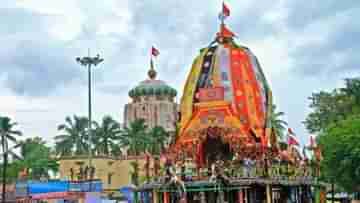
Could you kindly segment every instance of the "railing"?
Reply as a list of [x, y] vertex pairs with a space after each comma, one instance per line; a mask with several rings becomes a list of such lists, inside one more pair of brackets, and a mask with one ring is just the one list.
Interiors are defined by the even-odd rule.
[[[236, 179], [247, 178], [255, 178], [266, 177], [274, 179], [286, 179], [288, 180], [301, 178], [306, 179], [313, 179], [315, 176], [315, 171], [313, 167], [307, 166], [295, 166], [287, 164], [273, 164], [266, 169], [262, 166], [257, 166], [252, 165], [252, 166], [240, 164], [241, 165], [236, 165], [223, 169], [223, 172], [227, 177]], [[183, 172], [176, 172], [177, 177], [185, 177], [185, 180], [205, 180], [209, 178], [211, 174], [211, 170], [210, 173], [207, 168], [202, 168], [198, 170], [194, 168], [188, 168]], [[158, 177], [153, 177], [149, 178], [155, 181], [165, 177], [165, 169], [161, 169]]]

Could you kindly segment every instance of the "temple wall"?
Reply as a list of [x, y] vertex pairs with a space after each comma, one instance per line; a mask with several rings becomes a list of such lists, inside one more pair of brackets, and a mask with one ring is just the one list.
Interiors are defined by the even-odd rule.
[[[132, 170], [131, 164], [130, 163], [136, 159], [131, 157], [122, 159], [117, 159], [109, 157], [96, 157], [92, 159], [92, 165], [96, 168], [95, 173], [95, 177], [93, 177], [102, 181], [104, 189], [117, 189], [123, 186], [127, 186], [131, 184], [130, 174]], [[66, 179], [70, 180], [71, 178], [70, 172], [70, 168], [73, 168], [76, 177], [79, 172], [80, 164], [84, 167], [88, 164], [88, 160], [86, 156], [81, 157], [72, 157], [63, 159], [58, 162], [60, 162], [59, 171], [61, 179]], [[139, 161], [140, 172], [144, 164], [144, 160], [141, 156], [138, 161]], [[111, 183], [108, 182], [109, 176], [111, 173]]]
[[178, 106], [176, 103], [166, 100], [158, 101], [151, 99], [146, 100], [148, 101], [143, 101], [126, 104], [124, 111], [124, 116], [125, 126], [128, 127], [130, 123], [138, 119], [144, 119], [148, 127], [152, 128], [156, 126], [160, 126], [164, 128], [167, 132], [175, 132], [177, 119]]

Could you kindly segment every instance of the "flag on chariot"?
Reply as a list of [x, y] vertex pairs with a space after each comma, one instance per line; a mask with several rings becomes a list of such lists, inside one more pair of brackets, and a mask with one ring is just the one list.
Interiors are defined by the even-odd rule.
[[222, 12], [224, 16], [225, 17], [231, 16], [230, 15], [230, 9], [229, 8], [225, 3], [224, 1], [223, 4]]
[[288, 143], [289, 147], [291, 145], [295, 145], [299, 146], [300, 145], [299, 142], [295, 136], [295, 134], [290, 127], [289, 129], [288, 127]]
[[222, 5], [222, 10], [219, 14], [219, 19], [223, 21], [224, 20], [229, 16], [230, 16], [230, 10], [229, 8], [225, 3], [224, 1]]

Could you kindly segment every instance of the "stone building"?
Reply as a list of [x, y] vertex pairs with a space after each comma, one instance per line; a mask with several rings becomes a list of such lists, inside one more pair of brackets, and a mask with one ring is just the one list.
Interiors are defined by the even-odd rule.
[[138, 119], [144, 119], [147, 126], [150, 129], [156, 126], [160, 126], [164, 128], [169, 133], [174, 134], [176, 130], [176, 125], [178, 114], [178, 106], [175, 101], [175, 98], [177, 94], [176, 90], [165, 83], [164, 81], [156, 79], [157, 73], [152, 66], [148, 72], [149, 78], [141, 82], [135, 87], [129, 91], [129, 95], [132, 101], [125, 105], [124, 112], [124, 126], [128, 127], [130, 123]]

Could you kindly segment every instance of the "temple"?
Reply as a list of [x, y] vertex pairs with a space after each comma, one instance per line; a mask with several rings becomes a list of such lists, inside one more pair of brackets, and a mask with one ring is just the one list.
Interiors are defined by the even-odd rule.
[[[317, 181], [319, 174], [319, 160], [310, 161], [301, 156], [297, 147], [292, 145], [280, 146], [271, 122], [272, 106], [272, 93], [259, 62], [257, 58], [249, 48], [237, 44], [234, 39], [235, 34], [228, 29], [222, 20], [219, 31], [210, 45], [200, 50], [199, 54], [194, 60], [185, 84], [180, 106], [179, 130], [175, 142], [169, 147], [162, 160], [157, 157], [148, 158], [144, 168], [147, 175], [146, 180], [138, 189], [139, 197], [145, 202], [198, 202], [202, 203], [233, 202], [241, 203], [264, 202], [312, 202], [322, 194], [325, 185]], [[153, 166], [151, 171], [149, 165]]]
[[178, 115], [178, 104], [176, 104], [175, 99], [177, 94], [176, 90], [165, 83], [164, 81], [157, 79], [157, 73], [151, 60], [150, 68], [148, 72], [148, 78], [140, 83], [129, 91], [129, 96], [132, 100], [131, 102], [125, 105], [124, 112], [124, 125], [128, 128], [130, 123], [136, 120], [143, 119], [146, 125], [149, 129], [159, 126], [163, 127], [164, 129], [172, 135], [175, 135], [176, 127], [176, 122]]

